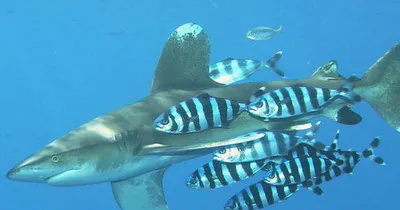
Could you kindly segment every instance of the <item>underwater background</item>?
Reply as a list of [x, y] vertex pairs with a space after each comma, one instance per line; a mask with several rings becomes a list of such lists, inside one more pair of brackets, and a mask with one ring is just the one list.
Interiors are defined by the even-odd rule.
[[[262, 0], [247, 1], [231, 0], [176, 1], [168, 0], [159, 1], [95, 0], [43, 1], [13, 0], [15, 1], [0, 1], [0, 173], [0, 210], [23, 210], [118, 209], [110, 188], [110, 183], [76, 187], [53, 187], [42, 184], [15, 182], [5, 179], [6, 172], [24, 158], [71, 130], [96, 117], [148, 96], [155, 67], [162, 49], [169, 35], [179, 26], [187, 22], [193, 22], [201, 25], [209, 36], [211, 43], [211, 63], [230, 57], [264, 60], [279, 50], [283, 50], [283, 56], [279, 64], [290, 79], [308, 77], [324, 62], [333, 59], [338, 61], [340, 73], [345, 76], [361, 76], [375, 61], [400, 40], [400, 1], [388, 0], [383, 1], [361, 0], [316, 1], [284, 0], [280, 1]], [[269, 207], [275, 210], [300, 209], [317, 210], [342, 209], [370, 210], [399, 208], [397, 197], [400, 187], [400, 165], [399, 161], [400, 134], [384, 122], [364, 101], [354, 107], [363, 117], [362, 123], [352, 126], [341, 125], [324, 118], [316, 138], [326, 143], [332, 142], [337, 129], [341, 130], [340, 147], [344, 149], [364, 150], [375, 136], [381, 136], [381, 145], [375, 152], [384, 158], [387, 166], [380, 166], [364, 159], [354, 170], [354, 175], [345, 175], [322, 185], [324, 196], [317, 196], [307, 190], [301, 190], [286, 201]], [[211, 190], [195, 190], [184, 187], [185, 179], [190, 173], [210, 160], [211, 155], [171, 166], [164, 179], [165, 194], [171, 210], [189, 210], [220, 209], [231, 196], [250, 184], [259, 180], [262, 174], [250, 179], [221, 189]], [[245, 37], [246, 31], [261, 25], [276, 28], [283, 24], [283, 32], [268, 41], [252, 41]], [[247, 81], [269, 81], [282, 79], [266, 69], [261, 69]]]

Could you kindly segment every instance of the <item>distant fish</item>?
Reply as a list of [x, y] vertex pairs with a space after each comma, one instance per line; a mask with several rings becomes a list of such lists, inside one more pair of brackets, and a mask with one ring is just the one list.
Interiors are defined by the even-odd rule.
[[235, 101], [222, 98], [213, 97], [206, 93], [205, 93], [182, 102], [170, 108], [165, 112], [159, 115], [154, 122], [154, 128], [159, 131], [167, 133], [181, 134], [198, 132], [219, 127], [228, 127], [229, 123], [247, 108], [245, 104], [239, 103]]
[[277, 33], [281, 32], [283, 26], [281, 26], [277, 29], [276, 30], [272, 28], [263, 26], [258, 27], [254, 28], [247, 32], [246, 37], [252, 40], [268, 40], [275, 36]]
[[218, 83], [228, 85], [240, 81], [249, 77], [262, 67], [266, 67], [269, 68], [278, 75], [282, 77], [285, 76], [283, 71], [277, 68], [277, 62], [281, 59], [282, 51], [279, 51], [266, 61], [261, 61], [245, 59], [238, 59], [228, 58], [209, 66], [209, 77], [213, 80]]
[[250, 177], [254, 175], [258, 172], [267, 164], [268, 160], [261, 160], [252, 162], [242, 163], [224, 163], [217, 161], [213, 160], [194, 171], [186, 180], [186, 187], [194, 189], [199, 189], [210, 188], [212, 189], [219, 188], [241, 181]]

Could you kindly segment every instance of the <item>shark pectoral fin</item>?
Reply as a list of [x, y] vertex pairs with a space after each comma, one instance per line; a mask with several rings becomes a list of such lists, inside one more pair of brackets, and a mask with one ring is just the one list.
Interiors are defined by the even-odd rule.
[[136, 210], [141, 209], [164, 210], [169, 210], [164, 194], [162, 182], [164, 173], [168, 167], [161, 169], [144, 174], [143, 175], [126, 180], [116, 182], [112, 182], [112, 188], [114, 196], [119, 206], [123, 210]]
[[152, 84], [152, 93], [158, 91], [172, 89], [181, 89], [190, 90], [224, 86], [216, 83], [208, 77], [209, 69], [209, 64], [210, 46], [208, 37], [201, 26], [191, 23], [186, 23], [177, 28], [170, 36], [166, 44], [165, 45], [156, 68]]
[[344, 106], [338, 109], [331, 109], [330, 111], [328, 107], [327, 109], [329, 110], [324, 112], [324, 115], [329, 118], [341, 124], [348, 125], [354, 125], [360, 123], [362, 120], [362, 116], [355, 112], [348, 106]]
[[356, 82], [353, 92], [360, 96], [365, 101], [391, 126], [400, 132], [400, 81], [400, 43], [398, 43], [387, 52], [372, 65], [359, 81]]
[[342, 75], [339, 74], [337, 70], [337, 63], [335, 60], [331, 60], [321, 65], [311, 76], [311, 77], [323, 79], [329, 79], [329, 80], [337, 78], [337, 79], [342, 78], [343, 78]]

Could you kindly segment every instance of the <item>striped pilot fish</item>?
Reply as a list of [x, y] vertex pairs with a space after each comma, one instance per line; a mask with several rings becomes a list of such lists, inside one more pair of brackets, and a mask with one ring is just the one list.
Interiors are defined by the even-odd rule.
[[360, 97], [352, 92], [353, 82], [358, 79], [354, 76], [350, 76], [342, 87], [336, 90], [325, 88], [319, 88], [296, 85], [285, 87], [268, 92], [266, 92], [266, 87], [263, 87], [256, 91], [251, 98], [248, 106], [248, 110], [252, 115], [265, 121], [269, 121], [286, 119], [295, 120], [306, 120], [320, 116], [326, 116], [340, 123], [350, 125], [360, 123], [363, 117], [351, 110], [350, 105], [355, 103], [361, 101]]
[[260, 160], [252, 162], [242, 163], [224, 163], [214, 160], [210, 162], [197, 169], [188, 177], [186, 181], [186, 185], [188, 188], [197, 189], [211, 188], [212, 189], [219, 188], [241, 181], [250, 177], [254, 175], [258, 172], [267, 164], [268, 160]]
[[301, 188], [302, 184], [294, 184], [277, 186], [271, 185], [263, 180], [249, 186], [233, 196], [227, 201], [224, 207], [225, 210], [246, 210], [263, 209], [276, 203], [284, 201], [290, 197]]
[[229, 126], [229, 123], [239, 115], [243, 111], [247, 109], [246, 105], [235, 101], [222, 98], [213, 97], [206, 93], [205, 93], [182, 102], [170, 108], [165, 112], [159, 115], [154, 122], [154, 128], [159, 131], [167, 133], [179, 134], [192, 133], [198, 132], [214, 128], [221, 127], [225, 128]]
[[268, 184], [277, 185], [300, 184], [319, 177], [328, 171], [331, 167], [337, 163], [333, 160], [328, 159], [315, 156], [301, 156], [290, 160], [286, 161], [280, 164], [270, 162], [266, 165], [264, 169], [267, 173], [265, 180]]
[[[214, 160], [229, 163], [246, 162], [258, 160], [276, 156], [285, 156], [298, 144], [303, 143], [308, 144], [313, 147], [316, 147], [320, 149], [325, 149], [325, 145], [315, 139], [315, 134], [318, 130], [321, 122], [317, 122], [310, 131], [303, 136], [299, 136], [292, 133], [288, 133], [276, 131], [271, 131], [262, 129], [243, 135], [243, 138], [250, 136], [255, 136], [254, 140], [243, 143], [231, 145], [220, 149], [214, 152], [213, 156]], [[242, 139], [242, 136], [237, 137]]]
[[355, 167], [360, 161], [363, 158], [369, 159], [375, 163], [382, 165], [386, 165], [386, 164], [383, 158], [375, 155], [375, 149], [380, 145], [380, 140], [377, 136], [371, 142], [369, 147], [362, 152], [353, 151], [349, 150], [347, 151], [343, 151], [338, 148], [337, 143], [335, 143], [338, 150], [337, 152], [338, 156], [337, 158], [342, 160], [344, 163], [338, 166], [334, 165], [329, 171], [325, 173], [321, 176], [315, 179], [315, 184], [319, 185], [320, 184], [331, 180], [345, 173], [352, 173]]
[[221, 84], [228, 85], [240, 81], [249, 77], [261, 68], [265, 67], [269, 68], [279, 76], [284, 77], [284, 72], [277, 68], [277, 63], [280, 59], [282, 55], [282, 51], [279, 51], [266, 61], [261, 61], [245, 59], [239, 59], [227, 58], [215, 64], [209, 66], [209, 77], [216, 82]]

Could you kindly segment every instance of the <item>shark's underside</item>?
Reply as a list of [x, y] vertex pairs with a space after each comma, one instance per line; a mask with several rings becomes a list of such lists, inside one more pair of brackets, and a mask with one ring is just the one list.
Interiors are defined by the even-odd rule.
[[[191, 134], [177, 135], [158, 132], [153, 129], [153, 120], [163, 111], [180, 102], [203, 93], [218, 97], [226, 98], [245, 103], [258, 88], [266, 86], [271, 90], [295, 84], [336, 89], [342, 86], [345, 81], [336, 71], [319, 70], [308, 78], [259, 83], [252, 83], [224, 86], [214, 82], [208, 76], [210, 46], [208, 37], [200, 26], [192, 23], [187, 23], [176, 29], [169, 38], [163, 50], [156, 68], [150, 96], [92, 120], [52, 142], [44, 148], [27, 158], [10, 170], [7, 175], [11, 180], [44, 183], [59, 186], [71, 186], [111, 182], [114, 195], [120, 207], [125, 210], [148, 209], [163, 210], [168, 209], [163, 190], [162, 183], [163, 174], [170, 165], [209, 153], [213, 148], [238, 142], [230, 142], [232, 138], [261, 128], [274, 129], [292, 129], [295, 125], [307, 123], [302, 121], [263, 122], [252, 117], [245, 111], [229, 125], [229, 129], [219, 128]], [[377, 61], [355, 85], [354, 91], [372, 106], [386, 122], [397, 130], [400, 130], [400, 57], [400, 45], [396, 45]]]

